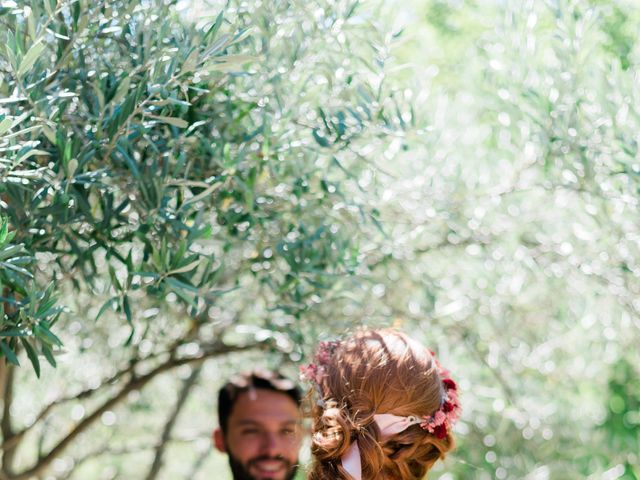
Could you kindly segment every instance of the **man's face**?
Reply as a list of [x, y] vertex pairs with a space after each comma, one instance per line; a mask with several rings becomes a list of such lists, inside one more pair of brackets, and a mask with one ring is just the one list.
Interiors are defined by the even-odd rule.
[[216, 447], [229, 455], [230, 464], [235, 480], [290, 480], [295, 476], [301, 439], [300, 428], [300, 414], [297, 404], [286, 394], [263, 389], [254, 389], [239, 395], [229, 416], [226, 437], [220, 430], [216, 430], [214, 437]]

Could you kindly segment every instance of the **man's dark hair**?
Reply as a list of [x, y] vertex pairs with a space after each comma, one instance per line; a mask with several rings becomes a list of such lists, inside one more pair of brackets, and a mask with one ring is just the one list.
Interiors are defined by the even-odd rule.
[[231, 379], [219, 390], [218, 399], [218, 410], [219, 424], [222, 431], [226, 436], [228, 425], [228, 420], [234, 405], [240, 394], [255, 389], [261, 389], [268, 390], [284, 394], [290, 397], [297, 405], [301, 405], [302, 393], [295, 383], [278, 372], [272, 371], [267, 371], [255, 370], [237, 375]]

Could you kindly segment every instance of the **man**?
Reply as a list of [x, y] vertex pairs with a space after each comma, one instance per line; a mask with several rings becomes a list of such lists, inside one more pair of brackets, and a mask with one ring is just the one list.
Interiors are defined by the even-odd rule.
[[276, 372], [265, 372], [253, 371], [234, 378], [220, 389], [218, 399], [219, 428], [214, 431], [214, 444], [219, 451], [227, 453], [234, 480], [292, 480], [295, 476], [298, 464], [298, 453], [301, 441], [301, 393], [294, 383]]

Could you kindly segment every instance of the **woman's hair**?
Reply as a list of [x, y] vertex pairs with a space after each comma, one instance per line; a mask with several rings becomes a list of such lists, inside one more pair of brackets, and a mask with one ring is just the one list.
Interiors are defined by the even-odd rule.
[[318, 362], [322, 364], [322, 373], [316, 375], [318, 400], [312, 408], [312, 448], [313, 460], [309, 480], [348, 480], [352, 478], [343, 467], [341, 458], [353, 443], [357, 440], [362, 466], [362, 478], [366, 480], [416, 480], [424, 478], [431, 466], [455, 445], [450, 433], [435, 435], [415, 424], [396, 434], [383, 438], [373, 415], [386, 413], [406, 417], [410, 416], [429, 417], [441, 408], [445, 393], [437, 362], [429, 350], [399, 331], [391, 329], [377, 330], [361, 330], [344, 341], [329, 343]]

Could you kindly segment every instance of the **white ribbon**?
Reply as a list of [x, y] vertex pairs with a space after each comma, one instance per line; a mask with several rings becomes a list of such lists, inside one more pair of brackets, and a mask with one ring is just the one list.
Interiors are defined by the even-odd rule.
[[[405, 430], [412, 425], [421, 423], [423, 420], [415, 416], [404, 417], [391, 414], [375, 414], [374, 419], [380, 430], [383, 439], [401, 432]], [[356, 480], [362, 480], [361, 462], [360, 453], [357, 441], [354, 441], [342, 458], [342, 467]]]

